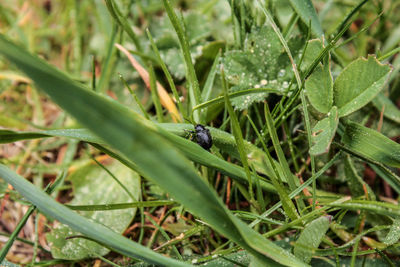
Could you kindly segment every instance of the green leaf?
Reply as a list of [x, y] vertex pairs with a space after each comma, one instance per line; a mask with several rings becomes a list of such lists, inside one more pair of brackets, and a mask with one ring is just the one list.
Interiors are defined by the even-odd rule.
[[390, 166], [400, 168], [400, 144], [397, 143], [391, 140], [387, 137], [376, 131], [353, 122], [348, 122], [346, 126], [345, 132], [342, 138], [342, 142], [344, 146], [360, 154], [365, 157], [370, 159]]
[[384, 111], [383, 115], [388, 118], [394, 121], [395, 122], [400, 123], [400, 111], [398, 107], [387, 97], [381, 92], [372, 100], [372, 102], [379, 112]]
[[318, 248], [329, 227], [332, 217], [333, 216], [323, 216], [313, 221], [306, 225], [300, 236], [295, 243], [294, 252], [295, 256], [303, 260], [304, 262], [309, 263], [311, 260], [314, 249]]
[[[91, 164], [83, 166], [71, 174], [68, 179], [72, 182], [74, 197], [69, 204], [74, 205], [92, 205], [121, 203], [135, 201], [138, 199], [140, 192], [140, 179], [139, 175], [117, 161], [113, 161], [111, 165], [106, 165], [107, 169], [117, 177], [133, 195], [137, 199], [132, 199], [121, 187], [113, 178], [99, 166]], [[73, 231], [68, 225], [60, 224], [50, 232], [46, 237], [51, 248], [52, 258], [72, 260], [77, 260], [89, 257], [103, 256], [109, 252], [108, 249], [92, 241], [81, 238], [65, 239], [69, 236], [79, 235], [79, 232]], [[116, 233], [122, 233], [129, 225], [136, 213], [136, 207], [129, 209], [124, 209], [108, 211], [91, 211], [79, 212], [82, 216], [108, 227]]]
[[335, 135], [336, 131], [339, 121], [338, 116], [338, 112], [336, 106], [333, 106], [329, 112], [327, 117], [316, 124], [312, 130], [312, 139], [313, 145], [310, 149], [310, 155], [319, 155], [328, 152], [332, 141]]
[[333, 103], [333, 81], [330, 70], [329, 65], [324, 66], [320, 63], [306, 81], [305, 84], [306, 94], [312, 106], [318, 111], [322, 113], [328, 113], [332, 107]]
[[[162, 130], [152, 123], [131, 110], [107, 98], [95, 93], [79, 83], [73, 81], [65, 75], [41, 60], [15, 45], [0, 35], [0, 53], [4, 55], [22, 70], [59, 105], [76, 118], [79, 122], [97, 135], [124, 157], [136, 165], [140, 174], [156, 183], [195, 215], [198, 216], [214, 229], [268, 264], [274, 262], [290, 266], [306, 266], [305, 264], [250, 228], [231, 213], [225, 206], [215, 192], [210, 187], [197, 173], [191, 162], [180, 153], [166, 138], [176, 139], [181, 138]], [[92, 228], [86, 224], [86, 228], [77, 227], [76, 222], [65, 218], [66, 208], [60, 210], [58, 205], [54, 200], [36, 197], [41, 195], [36, 188], [35, 195], [30, 195], [33, 186], [28, 182], [17, 186], [15, 177], [10, 177], [7, 181], [13, 184], [18, 191], [41, 209], [45, 213], [67, 224], [94, 239], [104, 243], [122, 253], [126, 253], [133, 246], [120, 242], [116, 243], [114, 238], [111, 243], [107, 236], [92, 232]], [[143, 259], [162, 265], [167, 263], [159, 260], [165, 258], [144, 248], [133, 242], [128, 242], [135, 244], [136, 252], [132, 254]], [[178, 266], [175, 261], [168, 259], [171, 266]], [[182, 139], [181, 144], [187, 145], [191, 141]], [[45, 208], [51, 203], [53, 208]]]
[[352, 62], [343, 70], [335, 81], [333, 86], [334, 92], [334, 104], [339, 108], [339, 117], [346, 116], [366, 105], [369, 102], [381, 91], [390, 74], [391, 70], [391, 66], [381, 64], [374, 56], [368, 56], [368, 59], [360, 58]]
[[312, 3], [311, 0], [290, 0], [290, 2], [293, 8], [299, 16], [303, 22], [308, 26], [311, 20], [311, 32], [318, 37], [320, 37], [324, 35], [318, 16]]
[[[236, 50], [228, 51], [225, 55], [223, 62], [226, 75], [228, 82], [234, 85], [231, 89], [233, 92], [251, 88], [267, 88], [276, 89], [283, 92], [288, 88], [291, 75], [291, 65], [288, 57], [284, 51], [278, 37], [270, 26], [263, 26], [261, 27], [253, 27], [246, 41], [245, 46], [243, 51]], [[260, 94], [249, 95], [232, 99], [232, 104], [238, 109], [242, 110], [248, 108], [253, 102], [262, 102], [269, 93], [258, 93]], [[303, 44], [301, 38], [289, 40], [289, 45], [293, 54], [295, 54]]]
[[323, 50], [324, 49], [322, 41], [319, 39], [313, 39], [308, 41], [307, 47], [304, 53], [303, 62], [301, 66], [301, 70], [304, 71], [305, 71], [311, 66], [315, 59], [317, 59], [317, 58]]

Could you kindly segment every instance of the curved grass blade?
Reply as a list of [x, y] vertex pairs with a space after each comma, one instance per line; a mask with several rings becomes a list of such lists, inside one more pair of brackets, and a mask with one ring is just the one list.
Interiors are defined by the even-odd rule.
[[127, 203], [103, 204], [105, 205], [65, 205], [72, 210], [87, 211], [97, 211], [112, 210], [127, 209], [145, 207], [154, 207], [170, 205], [176, 204], [176, 202], [174, 201], [162, 200], [158, 200], [154, 201], [143, 201]]
[[[193, 125], [189, 124], [161, 123], [163, 124], [157, 124], [160, 132], [174, 144], [176, 148], [180, 149], [182, 153], [191, 160], [195, 162], [220, 171], [241, 183], [247, 183], [248, 181], [243, 168], [226, 161], [206, 151], [196, 144], [188, 140], [183, 139], [176, 135], [184, 136], [186, 134], [185, 130], [193, 130]], [[86, 129], [67, 129], [63, 130], [52, 130], [42, 131], [20, 132], [5, 130], [0, 130], [0, 143], [6, 143], [15, 142], [21, 140], [50, 137], [64, 137], [76, 139], [90, 143], [100, 150], [122, 162], [122, 163], [136, 171], [137, 167], [133, 163], [117, 154], [104, 147], [105, 142]], [[212, 128], [210, 128], [214, 144], [223, 150], [238, 158], [238, 154], [233, 136], [225, 132]], [[263, 155], [260, 150], [248, 142], [245, 142], [246, 151], [256, 156], [252, 162], [261, 160], [258, 155]], [[263, 189], [275, 193], [275, 188], [268, 182], [261, 180], [260, 182]], [[267, 169], [266, 175], [270, 174]], [[174, 134], [167, 134], [169, 132]]]
[[[97, 94], [80, 84], [71, 80], [65, 75], [38, 58], [33, 56], [0, 35], [0, 53], [4, 55], [22, 70], [60, 106], [74, 116], [77, 120], [136, 165], [140, 174], [156, 183], [189, 210], [209, 224], [214, 229], [242, 247], [261, 260], [266, 264], [273, 264], [278, 263], [289, 266], [308, 266], [292, 255], [263, 237], [230, 213], [217, 195], [197, 173], [192, 164], [168, 142], [163, 137], [179, 137], [164, 131], [155, 132], [156, 126], [131, 110], [120, 105], [114, 101]], [[120, 252], [126, 252], [131, 243], [134, 244], [142, 259], [146, 256], [145, 260], [153, 262], [157, 259], [167, 259], [159, 255], [155, 257], [153, 253], [130, 241], [121, 248], [122, 238], [116, 243], [104, 239], [104, 228], [101, 236], [86, 229], [80, 229], [90, 233], [93, 238], [107, 244]], [[41, 205], [51, 203], [58, 208], [62, 207], [64, 212], [69, 209], [50, 199], [38, 199], [31, 195], [30, 200], [37, 202]], [[65, 221], [71, 218], [60, 217], [60, 210], [44, 209], [48, 213], [52, 213], [53, 217]], [[25, 191], [29, 187], [18, 186], [18, 191], [28, 195], [33, 191]], [[28, 182], [24, 180], [24, 185], [36, 189], [37, 195], [41, 192]], [[181, 262], [177, 265], [176, 261], [169, 260], [173, 266], [184, 266]], [[68, 221], [68, 225], [78, 228], [75, 221]], [[11, 183], [15, 181], [13, 176], [7, 180]], [[105, 228], [99, 225], [95, 227]], [[110, 234], [106, 237], [111, 238]]]
[[359, 210], [367, 211], [373, 213], [387, 216], [391, 216], [396, 218], [400, 218], [400, 206], [389, 203], [376, 201], [358, 200], [351, 200], [343, 203], [329, 203], [325, 205], [332, 207], [337, 207], [356, 211]]
[[106, 246], [115, 251], [127, 256], [141, 259], [155, 264], [164, 265], [170, 264], [176, 266], [190, 266], [190, 265], [165, 257], [130, 240], [114, 232], [107, 227], [89, 220], [79, 215], [63, 205], [55, 201], [48, 195], [39, 189], [22, 177], [18, 175], [4, 165], [0, 164], [0, 177], [9, 183], [23, 196], [39, 209], [43, 213], [51, 217], [56, 219], [62, 223], [66, 224], [90, 238]]

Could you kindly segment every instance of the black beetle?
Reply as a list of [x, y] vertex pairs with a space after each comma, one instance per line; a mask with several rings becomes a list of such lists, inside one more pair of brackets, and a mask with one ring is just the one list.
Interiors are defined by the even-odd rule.
[[194, 126], [195, 130], [193, 131], [187, 131], [189, 132], [193, 134], [194, 134], [192, 140], [194, 140], [203, 148], [209, 151], [212, 145], [212, 138], [210, 133], [208, 129], [204, 128], [206, 127], [200, 124], [198, 124]]

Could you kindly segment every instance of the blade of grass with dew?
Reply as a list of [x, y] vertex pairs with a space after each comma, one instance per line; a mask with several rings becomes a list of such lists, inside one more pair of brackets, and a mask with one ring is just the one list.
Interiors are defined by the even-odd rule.
[[[179, 137], [186, 134], [185, 130], [193, 130], [193, 125], [189, 124], [163, 123], [156, 125], [163, 130], [163, 134], [183, 153], [191, 160], [197, 163], [216, 169], [229, 176], [241, 183], [247, 183], [246, 175], [243, 168], [226, 161], [222, 160], [214, 155], [209, 153], [194, 143]], [[63, 130], [53, 130], [39, 131], [21, 132], [6, 130], [0, 130], [0, 143], [9, 143], [24, 140], [37, 138], [60, 137], [72, 138], [89, 143], [101, 151], [120, 161], [125, 165], [137, 171], [137, 166], [104, 146], [105, 142], [86, 129], [65, 129]], [[228, 133], [215, 128], [209, 127], [213, 139], [213, 143], [220, 149], [238, 159], [239, 157], [234, 137]], [[263, 159], [268, 159], [264, 152], [249, 142], [244, 142], [246, 153], [252, 155], [249, 162], [258, 166], [262, 165]], [[270, 184], [264, 180], [260, 180], [261, 187], [269, 192], [276, 193], [275, 188]], [[270, 176], [273, 171], [271, 167], [266, 168], [257, 168], [257, 171]], [[283, 172], [279, 164], [275, 163], [281, 175]], [[179, 136], [173, 136], [166, 134], [165, 131], [173, 134]], [[259, 177], [252, 179], [261, 179]]]
[[[178, 136], [185, 136], [185, 130], [193, 130], [193, 125], [189, 124], [164, 123], [160, 124], [156, 124], [160, 129], [164, 130], [163, 133], [175, 146], [191, 160], [195, 162], [220, 171], [241, 183], [247, 183], [246, 175], [243, 168], [223, 160], [216, 156], [206, 151], [193, 142], [181, 138]], [[122, 157], [104, 146], [105, 142], [86, 129], [65, 129], [63, 130], [55, 130], [23, 132], [19, 132], [7, 130], [0, 130], [0, 143], [8, 143], [22, 140], [38, 138], [59, 137], [71, 138], [87, 142], [101, 151], [120, 161], [120, 162], [136, 171], [138, 167], [130, 161]], [[234, 137], [228, 133], [215, 128], [209, 127], [213, 139], [213, 143], [219, 148], [225, 152], [239, 159], [239, 155], [237, 149]], [[264, 152], [249, 142], [245, 141], [244, 143], [247, 154], [252, 155], [249, 162], [258, 166], [262, 165], [263, 159], [268, 159]], [[275, 188], [269, 183], [259, 177], [254, 179], [260, 179], [261, 188], [269, 192], [276, 193]], [[274, 171], [269, 166], [267, 170], [263, 167], [256, 170], [269, 176]], [[283, 172], [279, 164], [275, 163], [281, 175]], [[172, 134], [174, 135], [165, 134], [165, 131]]]
[[329, 203], [325, 205], [332, 207], [337, 207], [356, 211], [359, 210], [366, 211], [377, 214], [394, 217], [395, 218], [400, 218], [400, 207], [397, 205], [390, 203], [376, 201], [360, 200], [350, 200], [343, 203]]
[[[84, 86], [71, 80], [65, 75], [38, 58], [33, 56], [0, 35], [0, 52], [23, 71], [58, 104], [107, 143], [117, 150], [125, 157], [135, 163], [143, 176], [151, 179], [194, 214], [198, 216], [219, 232], [236, 243], [267, 264], [278, 263], [289, 266], [307, 266], [291, 254], [264, 238], [230, 213], [217, 195], [198, 174], [189, 161], [172, 146], [170, 142], [165, 142], [162, 133], [158, 134], [152, 130], [155, 126], [136, 113], [118, 104], [114, 101], [95, 93]], [[156, 254], [125, 238], [115, 234], [105, 227], [92, 223], [88, 224], [85, 220], [65, 207], [46, 197], [44, 193], [19, 176], [14, 175], [2, 164], [0, 169], [2, 176], [34, 204], [47, 214], [67, 224], [109, 247], [122, 253], [128, 252], [147, 261], [162, 265], [167, 261], [176, 266], [185, 266], [185, 264]], [[79, 227], [81, 223], [85, 223], [85, 227]], [[156, 163], [158, 168], [153, 168]]]
[[72, 210], [87, 211], [97, 211], [112, 210], [127, 209], [145, 207], [156, 207], [176, 204], [176, 202], [175, 201], [163, 200], [158, 200], [154, 201], [142, 201], [127, 203], [103, 204], [105, 205], [64, 205], [66, 206]]
[[[184, 29], [182, 24], [183, 22], [179, 20], [174, 11], [171, 5], [169, 0], [163, 0], [164, 6], [171, 22], [175, 30], [178, 37], [184, 58], [186, 69], [187, 77], [189, 84], [189, 93], [192, 107], [198, 105], [201, 101], [201, 96], [199, 83], [196, 74], [192, 60], [189, 47], [189, 43], [185, 34]], [[195, 111], [193, 115], [194, 119], [197, 123], [202, 123], [200, 119], [201, 119], [199, 112]]]
[[359, 153], [368, 158], [386, 165], [394, 167], [400, 167], [400, 145], [382, 134], [374, 130], [353, 122], [347, 122], [345, 132], [342, 138], [342, 142], [346, 147], [355, 151]]
[[382, 163], [378, 161], [372, 159], [364, 155], [358, 151], [352, 149], [347, 146], [334, 142], [333, 143], [333, 144], [349, 154], [361, 159], [366, 162], [368, 162], [372, 169], [383, 179], [399, 194], [400, 194], [400, 177]]
[[389, 232], [386, 236], [383, 242], [387, 245], [389, 246], [394, 244], [398, 242], [400, 238], [400, 230], [399, 232], [400, 224], [400, 218], [398, 218], [394, 220]]
[[[190, 124], [174, 124], [163, 123], [158, 126], [164, 130], [163, 133], [175, 146], [191, 160], [195, 162], [220, 171], [241, 183], [247, 183], [248, 181], [243, 168], [221, 159], [213, 154], [209, 153], [193, 142], [174, 135], [176, 134], [184, 136], [186, 130], [194, 126]], [[87, 130], [85, 129], [67, 129], [63, 130], [53, 130], [33, 132], [18, 132], [6, 130], [0, 130], [0, 143], [7, 143], [30, 139], [52, 137], [63, 137], [72, 138], [87, 142], [91, 144], [101, 151], [113, 157], [134, 170], [138, 171], [137, 166], [130, 161], [124, 158], [112, 151], [104, 147], [105, 142]], [[214, 143], [229, 153], [237, 153], [234, 137], [227, 133], [211, 128]], [[274, 187], [266, 181], [262, 180], [260, 182], [263, 189], [271, 192], [275, 192]], [[246, 151], [258, 153], [257, 148], [246, 142]], [[174, 134], [167, 134], [166, 131]]]

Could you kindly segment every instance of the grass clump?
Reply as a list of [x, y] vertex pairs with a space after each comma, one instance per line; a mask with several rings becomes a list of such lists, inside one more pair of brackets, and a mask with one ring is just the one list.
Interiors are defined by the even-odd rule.
[[[332, 3], [304, 1], [107, 1], [28, 2], [21, 4], [6, 0], [0, 6], [0, 94], [2, 98], [0, 121], [1, 234], [4, 238], [0, 256], [1, 264], [28, 265], [178, 266], [201, 265], [252, 266], [399, 265], [399, 242], [400, 146], [397, 142], [400, 132], [398, 65], [398, 4], [391, 1], [350, 3], [345, 1]], [[201, 134], [191, 140], [188, 136], [197, 124], [205, 125], [213, 138], [209, 152], [197, 144]]]

